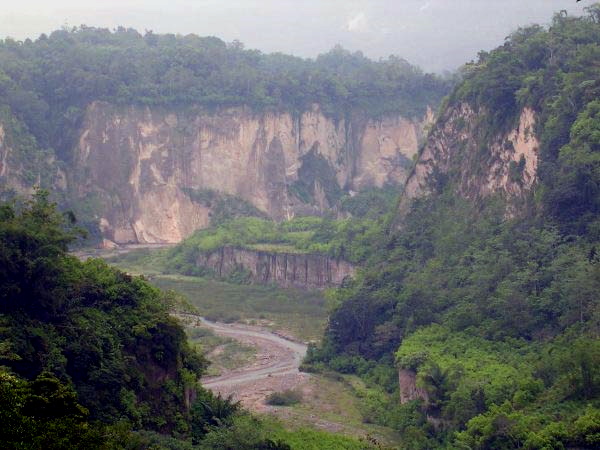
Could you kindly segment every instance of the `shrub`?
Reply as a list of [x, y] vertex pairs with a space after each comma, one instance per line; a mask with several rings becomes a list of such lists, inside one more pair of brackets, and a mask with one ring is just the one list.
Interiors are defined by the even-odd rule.
[[271, 394], [267, 397], [266, 404], [274, 406], [289, 406], [300, 403], [302, 400], [302, 395], [299, 391], [295, 390], [287, 390], [280, 392], [275, 392]]

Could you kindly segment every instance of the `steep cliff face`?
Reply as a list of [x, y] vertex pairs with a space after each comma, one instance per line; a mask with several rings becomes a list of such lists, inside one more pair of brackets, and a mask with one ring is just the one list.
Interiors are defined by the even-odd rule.
[[343, 280], [354, 275], [354, 267], [346, 261], [336, 260], [323, 255], [307, 254], [278, 253], [228, 247], [224, 247], [209, 253], [201, 254], [197, 260], [197, 265], [211, 270], [220, 277], [224, 277], [236, 270], [242, 269], [249, 272], [253, 282], [266, 284], [273, 283], [283, 287], [294, 287], [306, 289], [319, 289], [341, 285]]
[[422, 400], [426, 403], [429, 399], [429, 395], [425, 389], [417, 386], [417, 375], [415, 371], [411, 369], [399, 368], [399, 384], [400, 402], [403, 404], [416, 400]]
[[407, 212], [413, 200], [427, 195], [449, 182], [462, 197], [477, 201], [494, 194], [502, 194], [508, 201], [509, 207], [508, 214], [514, 214], [516, 206], [534, 186], [537, 176], [539, 142], [534, 132], [536, 120], [534, 111], [528, 108], [522, 110], [515, 127], [491, 137], [482, 135], [482, 118], [486, 117], [487, 111], [476, 111], [466, 102], [447, 109], [434, 126], [407, 181], [399, 206], [399, 216], [400, 220]]
[[52, 154], [43, 152], [38, 149], [33, 138], [21, 129], [14, 130], [16, 122], [11, 116], [5, 125], [0, 119], [0, 196], [16, 194], [27, 196], [32, 194], [36, 186], [64, 192], [67, 186], [67, 181], [64, 173], [59, 167], [56, 160]]
[[[358, 118], [336, 121], [325, 116], [317, 105], [296, 117], [288, 113], [255, 113], [245, 108], [231, 108], [211, 113], [193, 108], [184, 111], [131, 107], [125, 108], [96, 101], [88, 107], [74, 156], [74, 169], [70, 182], [76, 197], [95, 205], [104, 236], [117, 242], [178, 242], [194, 230], [209, 225], [211, 207], [194, 201], [191, 193], [212, 190], [240, 197], [277, 220], [293, 217], [297, 213], [318, 213], [330, 207], [339, 192], [404, 182], [413, 156], [417, 151], [424, 124], [431, 119], [429, 115], [421, 121], [395, 117], [372, 120]], [[308, 164], [315, 164], [319, 170], [313, 170]]]

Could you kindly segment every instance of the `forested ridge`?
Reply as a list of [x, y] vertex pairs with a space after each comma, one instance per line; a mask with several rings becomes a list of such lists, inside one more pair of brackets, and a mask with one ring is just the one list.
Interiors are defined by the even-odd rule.
[[[354, 282], [330, 294], [334, 307], [323, 344], [308, 351], [306, 370], [330, 370], [362, 376], [371, 388], [364, 398], [368, 419], [401, 430], [409, 448], [596, 448], [600, 442], [600, 309], [598, 294], [600, 279], [597, 200], [600, 186], [598, 93], [600, 89], [600, 6], [591, 6], [586, 17], [578, 18], [557, 14], [548, 28], [533, 26], [516, 31], [496, 50], [481, 53], [478, 61], [463, 68], [463, 79], [442, 106], [442, 112], [466, 103], [480, 113], [476, 131], [484, 156], [492, 138], [515, 124], [523, 107], [533, 108], [538, 118], [535, 133], [540, 139], [538, 182], [530, 194], [527, 208], [507, 217], [506, 200], [499, 195], [474, 204], [457, 196], [455, 172], [432, 174], [433, 195], [414, 202], [399, 231], [393, 230], [370, 256]], [[414, 376], [420, 393], [399, 407], [398, 369]]]
[[91, 101], [100, 100], [122, 105], [148, 105], [183, 108], [198, 107], [211, 110], [232, 106], [248, 106], [257, 111], [274, 110], [300, 113], [317, 103], [328, 116], [340, 118], [353, 113], [374, 117], [389, 113], [401, 113], [407, 117], [422, 116], [428, 105], [437, 105], [448, 90], [449, 82], [431, 74], [425, 74], [404, 60], [394, 56], [378, 61], [372, 61], [358, 52], [352, 53], [339, 46], [313, 60], [281, 54], [264, 54], [256, 50], [246, 50], [240, 42], [226, 43], [215, 37], [183, 36], [170, 34], [162, 35], [149, 31], [142, 35], [133, 29], [118, 28], [113, 30], [82, 26], [57, 31], [34, 40], [17, 41], [7, 38], [0, 42], [0, 96], [2, 105], [9, 108], [35, 138], [41, 149], [53, 148], [62, 159], [68, 160], [68, 150], [85, 108]]
[[45, 192], [39, 192], [34, 199], [23, 204], [3, 204], [0, 208], [0, 350], [1, 441], [6, 448], [115, 448], [120, 445], [139, 445], [151, 437], [134, 436], [130, 430], [141, 429], [186, 437], [193, 434], [197, 440], [206, 432], [212, 416], [194, 421], [204, 410], [201, 401], [206, 405], [222, 402], [234, 412], [237, 406], [217, 398], [202, 389], [196, 381], [208, 365], [203, 356], [189, 346], [183, 328], [168, 314], [172, 304], [170, 298], [144, 281], [111, 268], [100, 260], [89, 260], [84, 263], [67, 254], [67, 247], [80, 233], [67, 216], [59, 215]]

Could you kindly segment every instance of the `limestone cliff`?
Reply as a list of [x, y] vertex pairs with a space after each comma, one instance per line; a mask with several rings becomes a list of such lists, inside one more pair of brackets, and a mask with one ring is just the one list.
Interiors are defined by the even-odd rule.
[[354, 275], [354, 267], [346, 261], [333, 259], [323, 255], [310, 254], [277, 253], [256, 250], [230, 247], [223, 247], [212, 252], [200, 254], [197, 260], [197, 266], [212, 270], [218, 277], [225, 277], [236, 270], [242, 269], [248, 272], [253, 282], [264, 284], [273, 283], [283, 287], [294, 287], [306, 289], [319, 289], [341, 285], [344, 280]]
[[95, 206], [104, 236], [117, 242], [178, 242], [194, 230], [208, 225], [211, 213], [210, 206], [195, 201], [191, 193], [210, 190], [240, 197], [276, 220], [290, 218], [299, 213], [317, 214], [331, 207], [340, 193], [388, 183], [402, 184], [405, 180], [413, 157], [417, 151], [424, 124], [431, 119], [430, 114], [422, 120], [407, 119], [399, 116], [387, 117], [377, 120], [358, 117], [336, 120], [325, 116], [317, 105], [299, 115], [282, 112], [257, 113], [242, 107], [209, 112], [201, 109], [172, 110], [144, 107], [119, 107], [101, 102], [95, 102], [88, 107], [78, 142], [74, 151], [74, 168], [70, 181], [75, 197]]
[[415, 371], [411, 369], [401, 368], [399, 370], [399, 384], [400, 402], [403, 404], [416, 400], [422, 400], [426, 403], [429, 399], [429, 395], [425, 389], [417, 386], [417, 375]]
[[407, 212], [412, 201], [417, 198], [429, 195], [447, 183], [451, 183], [457, 194], [476, 202], [493, 194], [500, 194], [508, 200], [509, 207], [508, 215], [514, 214], [518, 204], [535, 185], [537, 174], [539, 143], [534, 131], [536, 120], [534, 111], [528, 108], [522, 110], [514, 127], [492, 136], [482, 134], [482, 119], [486, 118], [487, 111], [475, 110], [467, 103], [460, 103], [446, 109], [433, 127], [406, 182], [399, 206], [398, 225]]

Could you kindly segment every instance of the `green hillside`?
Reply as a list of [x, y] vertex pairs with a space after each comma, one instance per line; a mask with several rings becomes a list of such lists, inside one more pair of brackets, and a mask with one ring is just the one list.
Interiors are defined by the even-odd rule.
[[[388, 393], [371, 400], [374, 420], [402, 431], [410, 443], [409, 448], [596, 448], [600, 440], [600, 331], [598, 202], [600, 181], [598, 96], [600, 92], [600, 6], [592, 6], [587, 17], [575, 18], [557, 14], [549, 28], [535, 26], [517, 30], [499, 47], [463, 69], [463, 80], [442, 107], [443, 111], [465, 102], [481, 112], [477, 136], [485, 153], [487, 140], [513, 124], [523, 106], [533, 107], [540, 119], [535, 132], [541, 139], [539, 180], [531, 195], [530, 208], [513, 217], [507, 217], [503, 198], [492, 198], [476, 206], [456, 196], [452, 171], [437, 185], [438, 191], [428, 198], [415, 201], [400, 231], [391, 234], [352, 285], [336, 291], [337, 308], [332, 313], [323, 346], [311, 350], [306, 365], [314, 370], [330, 369], [362, 376], [374, 390]], [[426, 399], [398, 405], [397, 368], [416, 374], [416, 385], [428, 394]]]

